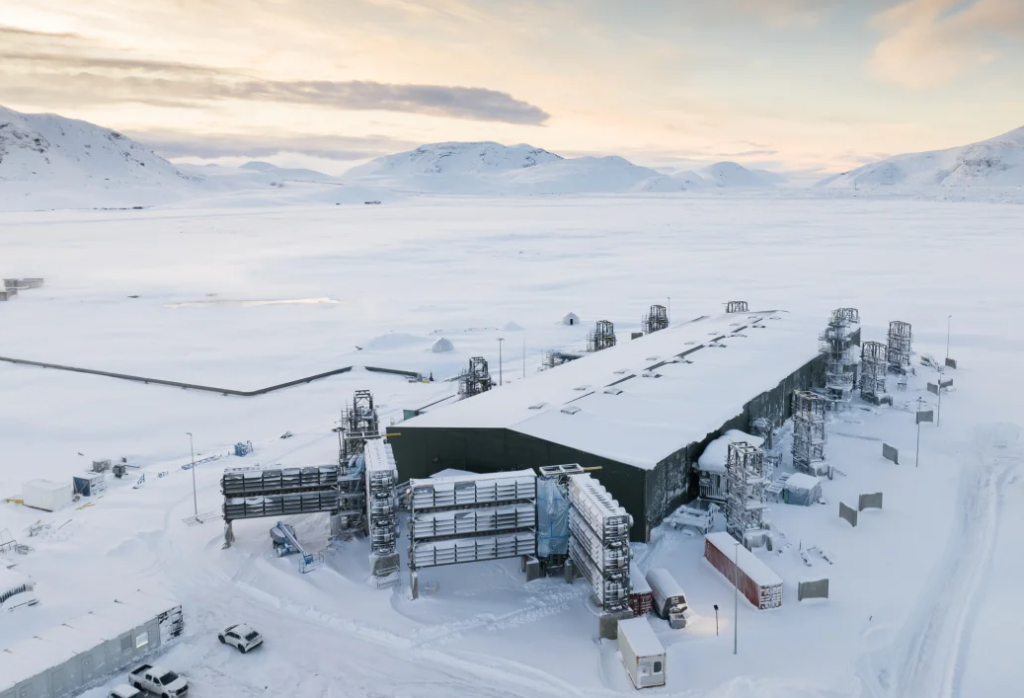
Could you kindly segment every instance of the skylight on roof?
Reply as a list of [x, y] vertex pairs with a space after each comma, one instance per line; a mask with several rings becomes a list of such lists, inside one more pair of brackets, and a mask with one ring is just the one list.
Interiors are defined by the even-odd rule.
[[614, 374], [619, 375], [624, 375], [629, 372], [629, 369], [622, 369], [614, 371]]
[[610, 387], [602, 391], [606, 394], [613, 395], [618, 395], [623, 392], [620, 388]]
[[573, 415], [581, 411], [581, 408], [574, 405], [567, 405], [561, 409], [561, 412], [569, 415]]
[[578, 386], [573, 389], [576, 391], [585, 391], [589, 389], [591, 387], [588, 385], [581, 385], [583, 386]]
[[528, 409], [536, 410], [545, 407], [548, 403], [544, 402], [540, 402], [532, 405], [530, 405]]

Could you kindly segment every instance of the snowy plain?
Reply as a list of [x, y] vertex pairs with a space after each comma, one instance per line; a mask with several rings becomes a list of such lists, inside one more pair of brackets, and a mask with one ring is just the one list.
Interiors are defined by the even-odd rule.
[[[683, 632], [655, 626], [668, 651], [668, 685], [652, 694], [722, 698], [825, 696], [913, 698], [1016, 694], [1024, 676], [1012, 650], [1024, 625], [1018, 594], [1024, 494], [1019, 465], [1021, 444], [1024, 326], [1019, 265], [1024, 209], [1013, 205], [864, 199], [811, 200], [689, 195], [553, 198], [416, 197], [375, 206], [336, 206], [328, 201], [255, 208], [226, 196], [220, 207], [174, 206], [137, 211], [10, 212], [0, 214], [0, 276], [45, 276], [47, 285], [0, 306], [0, 354], [247, 390], [344, 366], [384, 366], [435, 374], [429, 385], [362, 370], [257, 398], [236, 398], [0, 363], [0, 497], [16, 495], [25, 479], [68, 479], [95, 458], [126, 456], [148, 474], [146, 486], [117, 483], [88, 507], [48, 514], [0, 503], [0, 526], [22, 539], [30, 522], [52, 523], [26, 556], [0, 558], [35, 579], [42, 605], [0, 619], [0, 647], [133, 588], [155, 588], [181, 599], [186, 609], [186, 637], [160, 661], [190, 677], [194, 696], [605, 696], [633, 692], [611, 643], [596, 640], [596, 618], [581, 580], [571, 587], [554, 578], [525, 584], [514, 560], [438, 569], [423, 574], [421, 600], [367, 585], [366, 541], [328, 544], [326, 516], [293, 518], [300, 539], [328, 554], [325, 568], [300, 576], [294, 559], [272, 557], [265, 521], [239, 522], [235, 547], [222, 551], [220, 522], [186, 526], [193, 508], [187, 432], [194, 432], [198, 457], [227, 452], [235, 441], [252, 440], [257, 451], [246, 459], [227, 457], [197, 470], [199, 512], [218, 510], [220, 466], [260, 463], [315, 464], [334, 459], [337, 413], [355, 388], [372, 388], [386, 423], [453, 392], [449, 378], [472, 356], [485, 355], [497, 373], [497, 337], [504, 337], [504, 380], [534, 373], [546, 348], [580, 348], [594, 319], [610, 319], [624, 338], [652, 302], [669, 304], [679, 320], [714, 312], [731, 299], [822, 317], [840, 305], [860, 308], [864, 339], [883, 340], [889, 319], [913, 323], [916, 352], [944, 357], [947, 316], [952, 314], [955, 391], [943, 397], [941, 425], [922, 428], [921, 468], [913, 468], [914, 416], [900, 408], [917, 400], [935, 373], [921, 367], [893, 409], [856, 409], [830, 423], [827, 457], [847, 474], [822, 485], [828, 505], [804, 508], [773, 504], [769, 515], [793, 547], [761, 558], [787, 582], [783, 608], [765, 613], [740, 605], [740, 655], [732, 656], [731, 587], [701, 557], [701, 536], [661, 528], [650, 544], [635, 546], [638, 567], [668, 567], [683, 585], [698, 619]], [[242, 619], [268, 637], [258, 657], [237, 656], [216, 644], [215, 630]], [[836, 517], [837, 502], [881, 489], [886, 509], [863, 512], [855, 530]], [[797, 603], [797, 580], [830, 576], [833, 597], [825, 603]], [[799, 547], [822, 547], [835, 564], [816, 558], [809, 570], [794, 551]], [[882, 440], [901, 448], [901, 466], [880, 459]], [[429, 351], [439, 335], [454, 342], [453, 354]], [[557, 324], [568, 310], [583, 318], [579, 328]], [[717, 637], [713, 604], [723, 609]]]

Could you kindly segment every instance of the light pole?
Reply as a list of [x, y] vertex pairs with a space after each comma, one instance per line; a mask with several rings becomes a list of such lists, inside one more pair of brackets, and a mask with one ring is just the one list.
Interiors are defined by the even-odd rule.
[[668, 316], [667, 318], [669, 325], [671, 321], [671, 298], [669, 295], [667, 298], [668, 302], [667, 314]]
[[947, 345], [946, 358], [948, 359], [950, 355], [950, 341], [951, 327], [951, 323], [952, 313], [947, 318]]
[[524, 336], [522, 347], [522, 362], [523, 378], [526, 379], [526, 347], [525, 338]]
[[714, 608], [716, 616], [716, 636], [720, 635], [719, 634], [719, 616], [718, 614], [719, 608], [717, 604], [714, 604]]
[[502, 348], [502, 344], [505, 338], [498, 338], [499, 348], [499, 386], [503, 385], [503, 371]]
[[738, 551], [740, 543], [735, 542], [734, 577], [734, 655], [738, 655], [738, 576], [739, 572], [738, 559]]
[[[915, 455], [915, 467], [919, 467], [920, 429], [920, 414], [916, 415], [917, 431]], [[917, 412], [921, 413], [921, 405], [924, 401], [923, 398], [918, 397], [918, 408]]]
[[196, 487], [195, 462], [194, 454], [193, 437], [191, 432], [186, 432], [190, 440], [191, 465], [194, 503], [194, 513], [197, 518], [198, 516], [197, 498]]

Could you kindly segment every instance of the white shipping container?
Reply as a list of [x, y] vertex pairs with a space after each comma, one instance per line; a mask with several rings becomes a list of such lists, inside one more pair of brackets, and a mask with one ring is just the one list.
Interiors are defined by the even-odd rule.
[[73, 490], [71, 483], [59, 483], [47, 480], [38, 479], [24, 482], [22, 488], [22, 500], [26, 506], [52, 512], [63, 508], [72, 502]]
[[666, 685], [666, 653], [646, 617], [623, 619], [618, 622], [618, 649], [624, 665], [636, 689]]

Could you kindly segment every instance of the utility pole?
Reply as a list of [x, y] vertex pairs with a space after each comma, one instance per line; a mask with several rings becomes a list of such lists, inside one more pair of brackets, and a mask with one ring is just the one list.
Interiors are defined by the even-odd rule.
[[671, 298], [669, 295], [667, 298], [668, 302], [668, 306], [667, 311], [668, 316], [667, 320], [670, 327], [671, 321]]
[[[917, 426], [917, 432], [915, 456], [915, 467], [919, 467], [919, 459], [920, 437], [920, 429], [921, 431], [920, 422], [920, 417], [919, 414], [916, 418]], [[921, 404], [925, 401], [920, 396], [918, 399], [918, 412], [921, 412]]]
[[526, 379], [526, 347], [525, 338], [524, 336], [522, 346], [522, 360], [523, 378]]
[[502, 344], [505, 338], [498, 338], [499, 348], [499, 386], [503, 385], [503, 372], [502, 349]]
[[720, 635], [719, 634], [719, 616], [718, 612], [720, 607], [716, 604], [714, 604], [714, 608], [716, 617], [716, 636]]
[[196, 486], [195, 461], [194, 454], [193, 437], [192, 432], [186, 432], [190, 440], [191, 467], [192, 475], [194, 506], [194, 513], [198, 521], [197, 493]]
[[735, 542], [734, 577], [734, 655], [738, 655], [738, 577], [739, 573], [738, 558], [738, 551], [740, 543]]
[[950, 343], [951, 327], [951, 323], [952, 313], [947, 318], [947, 345], [946, 358], [948, 359], [950, 355]]

